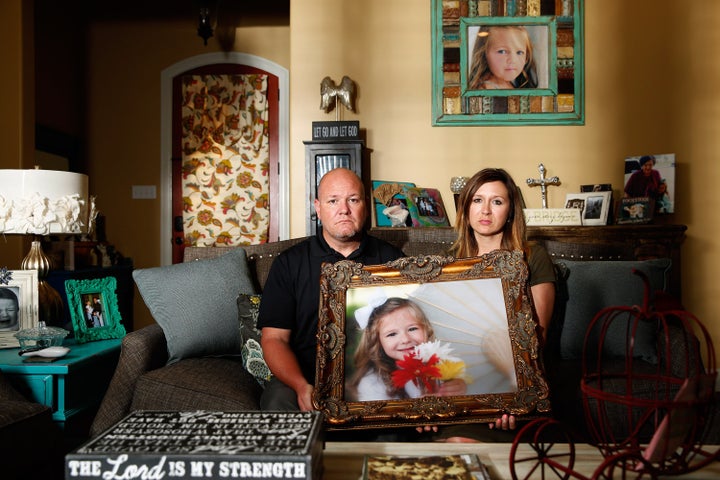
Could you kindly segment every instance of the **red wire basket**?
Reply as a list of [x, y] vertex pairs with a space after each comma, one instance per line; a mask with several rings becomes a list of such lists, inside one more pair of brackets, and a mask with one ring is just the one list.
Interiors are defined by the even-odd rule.
[[[630, 307], [620, 306], [605, 308], [594, 317], [587, 331], [583, 355], [581, 389], [586, 420], [592, 439], [605, 458], [621, 456], [634, 458], [624, 465], [653, 478], [661, 475], [678, 475], [701, 468], [718, 457], [718, 451], [710, 452], [703, 447], [715, 412], [714, 405], [716, 370], [715, 354], [712, 341], [706, 329], [696, 317], [679, 306], [653, 306], [649, 280], [642, 271], [632, 270], [645, 283], [644, 305]], [[643, 358], [639, 348], [641, 330], [655, 338], [657, 358]], [[618, 355], [618, 343], [625, 345], [622, 354]]]

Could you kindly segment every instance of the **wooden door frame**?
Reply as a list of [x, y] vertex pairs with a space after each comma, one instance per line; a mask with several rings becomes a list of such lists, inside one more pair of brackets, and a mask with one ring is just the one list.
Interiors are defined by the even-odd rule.
[[278, 231], [280, 241], [289, 238], [289, 74], [287, 69], [263, 58], [238, 52], [216, 52], [191, 57], [169, 66], [161, 72], [161, 119], [160, 196], [161, 204], [159, 224], [161, 265], [170, 265], [172, 260], [172, 112], [173, 78], [187, 71], [213, 64], [230, 63], [250, 66], [269, 72], [278, 77], [279, 91], [279, 109], [278, 188]]

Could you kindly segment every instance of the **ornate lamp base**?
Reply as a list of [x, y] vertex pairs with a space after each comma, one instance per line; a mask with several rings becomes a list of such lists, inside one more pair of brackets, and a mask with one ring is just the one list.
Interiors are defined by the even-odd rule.
[[31, 246], [30, 251], [21, 263], [21, 268], [25, 270], [38, 270], [39, 320], [49, 326], [62, 326], [63, 322], [63, 302], [59, 292], [55, 289], [45, 280], [50, 270], [51, 263], [49, 259], [43, 251], [39, 240], [33, 240]]

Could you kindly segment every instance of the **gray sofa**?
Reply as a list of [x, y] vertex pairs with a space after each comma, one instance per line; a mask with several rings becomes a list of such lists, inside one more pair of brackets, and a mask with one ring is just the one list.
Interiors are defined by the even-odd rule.
[[[575, 234], [567, 235], [558, 230], [549, 238], [552, 229], [530, 228], [530, 238], [544, 245], [556, 261], [559, 277], [556, 316], [545, 348], [546, 374], [550, 388], [553, 415], [571, 425], [584, 425], [579, 390], [580, 376], [579, 361], [586, 327], [595, 312], [628, 293], [627, 283], [635, 296], [642, 295], [642, 285], [631, 273], [632, 267], [651, 268], [658, 287], [670, 286], [671, 291], [679, 286], [677, 274], [668, 276], [672, 262], [666, 259], [650, 265], [646, 260], [652, 256], [677, 257], [677, 249], [685, 228], [678, 230], [675, 242], [654, 242], [651, 254], [641, 241], [632, 246], [633, 240], [616, 227], [575, 227]], [[168, 363], [170, 353], [165, 333], [161, 325], [155, 324], [127, 334], [124, 339], [117, 369], [91, 428], [91, 435], [96, 436], [133, 410], [257, 410], [262, 387], [258, 381], [244, 369], [239, 355], [195, 355]], [[456, 236], [450, 228], [373, 229], [373, 234], [399, 246], [407, 255], [444, 254]], [[243, 247], [256, 291], [260, 293], [274, 256], [302, 239], [293, 239], [274, 243]], [[192, 248], [185, 249], [185, 262], [206, 262], [228, 252], [228, 248]], [[235, 297], [217, 300], [232, 303], [228, 308], [235, 308]], [[604, 232], [605, 241], [598, 237], [599, 232]], [[586, 433], [581, 429], [576, 433], [581, 437]], [[650, 342], [649, 348], [655, 348], [654, 342]]]
[[64, 452], [60, 429], [52, 418], [52, 413], [49, 407], [29, 400], [11, 385], [0, 370], [0, 449], [3, 458], [2, 477], [7, 479], [22, 478], [44, 478], [48, 479], [61, 478], [58, 472], [62, 472], [62, 464]]

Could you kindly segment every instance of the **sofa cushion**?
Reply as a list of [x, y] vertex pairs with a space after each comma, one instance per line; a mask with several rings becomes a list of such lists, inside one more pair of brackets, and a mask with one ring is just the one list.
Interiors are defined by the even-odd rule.
[[0, 430], [8, 426], [14, 424], [20, 424], [24, 422], [27, 424], [31, 424], [33, 418], [37, 416], [47, 415], [50, 421], [50, 408], [41, 404], [23, 400], [18, 401], [12, 400], [3, 400], [0, 404]]
[[239, 359], [212, 357], [186, 359], [149, 372], [141, 376], [138, 380], [130, 410], [224, 410], [228, 411], [251, 410], [259, 410], [259, 400], [262, 390], [255, 380], [243, 369]]
[[[594, 316], [605, 307], [642, 305], [644, 294], [644, 285], [640, 277], [632, 273], [633, 269], [641, 270], [648, 276], [652, 292], [666, 289], [666, 277], [670, 269], [671, 262], [668, 258], [643, 261], [582, 261], [556, 260], [562, 274], [558, 277], [558, 294], [556, 302], [556, 316], [553, 321], [561, 322], [560, 345], [560, 354], [563, 359], [578, 359], [582, 358], [587, 330]], [[633, 355], [652, 363], [657, 362], [656, 343], [656, 326], [642, 321], [636, 333]], [[606, 334], [603, 353], [624, 357], [627, 337], [623, 323], [615, 320]], [[590, 335], [590, 345], [597, 345], [599, 332], [594, 330]]]
[[254, 294], [240, 293], [237, 298], [238, 318], [241, 337], [243, 345], [248, 340], [253, 340], [259, 343], [261, 336], [261, 332], [257, 327], [257, 320], [259, 313], [259, 309], [261, 298], [261, 294]]
[[166, 337], [169, 357], [168, 364], [184, 358], [208, 355], [239, 354], [241, 350], [240, 334], [237, 322], [237, 307], [233, 301], [239, 293], [254, 293], [253, 283], [250, 278], [245, 251], [241, 248], [233, 248], [226, 254], [216, 258], [161, 267], [134, 270], [133, 276], [139, 291], [155, 320], [162, 328]]
[[244, 368], [263, 386], [271, 379], [272, 375], [265, 361], [260, 343], [261, 336], [261, 332], [257, 327], [257, 318], [258, 318], [261, 295], [253, 294], [246, 294], [240, 293], [237, 299], [242, 348], [242, 358]]

